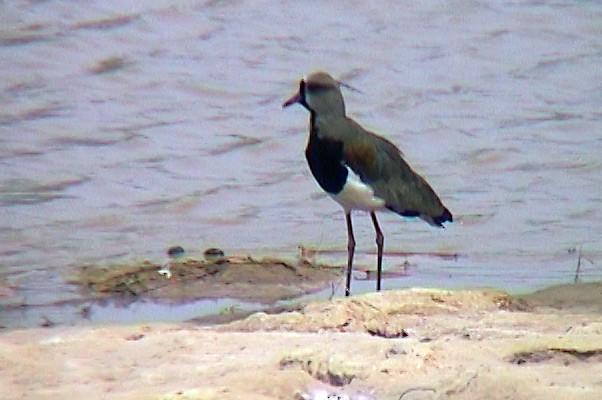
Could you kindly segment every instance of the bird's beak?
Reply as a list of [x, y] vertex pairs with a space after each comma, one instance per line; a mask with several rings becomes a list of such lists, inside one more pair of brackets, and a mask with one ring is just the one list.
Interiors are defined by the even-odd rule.
[[298, 92], [284, 102], [282, 107], [285, 108], [290, 106], [296, 103], [301, 103], [302, 101], [302, 96], [300, 92]]

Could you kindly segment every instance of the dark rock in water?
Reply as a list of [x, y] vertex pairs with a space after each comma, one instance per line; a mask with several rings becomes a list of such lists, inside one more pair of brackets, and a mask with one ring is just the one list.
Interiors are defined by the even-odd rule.
[[173, 246], [168, 249], [167, 254], [170, 258], [178, 258], [183, 256], [186, 252], [184, 248], [180, 246]]
[[225, 258], [225, 253], [221, 249], [215, 248], [209, 248], [211, 249], [207, 249], [204, 253], [205, 260], [209, 262], [216, 262], [216, 263], [224, 260]]

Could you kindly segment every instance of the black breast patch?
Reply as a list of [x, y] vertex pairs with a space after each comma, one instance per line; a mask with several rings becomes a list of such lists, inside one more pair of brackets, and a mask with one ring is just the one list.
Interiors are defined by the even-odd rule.
[[336, 194], [341, 191], [347, 179], [348, 172], [346, 167], [342, 164], [342, 154], [343, 144], [338, 141], [318, 138], [317, 132], [312, 129], [305, 154], [311, 171], [314, 177], [322, 188], [322, 189], [331, 194]]

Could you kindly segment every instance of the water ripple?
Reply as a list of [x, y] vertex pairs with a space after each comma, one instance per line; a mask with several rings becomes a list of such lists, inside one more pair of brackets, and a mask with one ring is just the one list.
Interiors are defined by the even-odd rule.
[[124, 27], [136, 21], [141, 17], [137, 14], [132, 15], [126, 15], [95, 19], [83, 21], [71, 25], [71, 29], [76, 30], [107, 30]]
[[220, 146], [209, 151], [209, 155], [219, 155], [241, 149], [246, 147], [255, 146], [265, 141], [258, 138], [246, 136], [239, 134], [232, 134], [226, 136], [235, 139], [235, 140], [228, 143]]
[[57, 117], [66, 115], [66, 111], [71, 109], [71, 107], [56, 104], [58, 105], [54, 105], [40, 106], [29, 108], [20, 112], [9, 114], [0, 113], [0, 125], [12, 125], [24, 122]]
[[27, 205], [39, 204], [52, 201], [57, 199], [74, 198], [66, 193], [69, 189], [79, 186], [89, 181], [89, 178], [81, 178], [51, 183], [44, 183], [22, 179], [10, 179], [0, 183], [0, 205], [4, 206]]

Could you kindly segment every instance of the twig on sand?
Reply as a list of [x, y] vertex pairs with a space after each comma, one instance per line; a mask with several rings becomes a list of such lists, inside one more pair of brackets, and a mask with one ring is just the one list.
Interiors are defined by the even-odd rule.
[[398, 399], [399, 400], [403, 400], [405, 396], [413, 392], [418, 391], [427, 391], [431, 392], [436, 393], [436, 389], [435, 388], [427, 387], [414, 387], [406, 390], [402, 393]]
[[579, 276], [581, 269], [582, 259], [587, 261], [591, 264], [594, 265], [593, 261], [587, 258], [583, 257], [582, 252], [582, 245], [579, 245], [579, 248], [569, 249], [569, 252], [577, 252], [578, 257], [576, 270], [575, 272], [574, 283], [578, 283], [579, 281]]
[[342, 284], [343, 284], [343, 281], [339, 279], [340, 280], [332, 281], [330, 282], [331, 288], [331, 292], [328, 298], [328, 301], [332, 301], [336, 294], [337, 290], [339, 290], [340, 289]]

